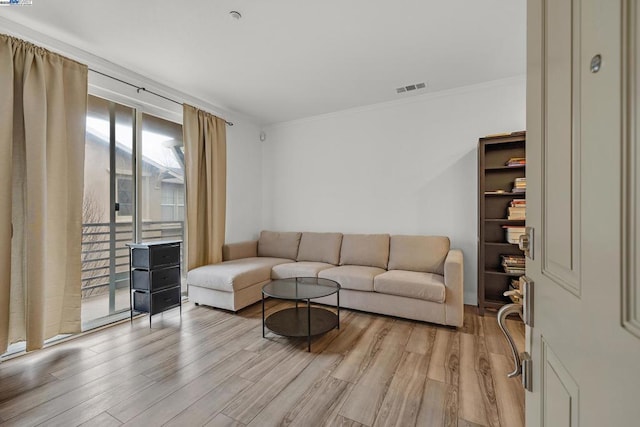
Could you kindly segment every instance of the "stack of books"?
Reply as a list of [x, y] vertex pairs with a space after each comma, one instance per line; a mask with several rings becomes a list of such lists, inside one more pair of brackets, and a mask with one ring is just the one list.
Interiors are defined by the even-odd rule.
[[517, 178], [515, 179], [513, 188], [512, 192], [517, 193], [524, 193], [526, 190], [526, 177], [522, 177], [524, 178]]
[[508, 243], [518, 244], [520, 236], [525, 234], [525, 227], [521, 226], [513, 226], [505, 225], [501, 227], [505, 230], [505, 238]]
[[512, 220], [526, 220], [526, 199], [514, 199], [510, 202], [510, 206], [508, 208], [508, 212], [507, 219]]
[[505, 164], [505, 166], [512, 167], [526, 166], [526, 158], [522, 157], [511, 157]]
[[501, 264], [503, 268], [506, 273], [515, 274], [525, 274], [525, 257], [521, 255], [501, 255]]

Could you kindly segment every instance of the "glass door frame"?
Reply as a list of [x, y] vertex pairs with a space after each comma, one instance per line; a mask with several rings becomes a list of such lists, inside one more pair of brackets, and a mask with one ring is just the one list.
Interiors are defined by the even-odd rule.
[[[122, 313], [129, 313], [132, 307], [116, 309], [116, 295], [117, 286], [119, 281], [117, 277], [117, 212], [119, 208], [118, 191], [117, 193], [116, 182], [118, 178], [116, 144], [116, 126], [117, 122], [116, 111], [116, 105], [121, 103], [106, 99], [109, 103], [109, 167], [110, 171], [109, 178], [109, 288], [109, 309], [107, 318]], [[137, 162], [138, 143], [137, 134], [138, 113], [136, 107], [124, 106], [132, 109], [132, 127], [131, 168], [132, 190], [133, 202], [131, 208], [131, 219], [132, 231], [131, 235], [134, 242], [138, 242], [138, 229], [136, 220], [138, 211], [137, 198], [138, 194], [137, 187], [137, 172], [136, 168]]]
[[[118, 283], [123, 280], [117, 280], [116, 254], [118, 249], [117, 244], [117, 219], [116, 206], [118, 202], [117, 186], [116, 182], [118, 177], [117, 169], [116, 120], [116, 104], [132, 109], [132, 130], [131, 163], [132, 193], [132, 219], [131, 224], [132, 230], [131, 237], [133, 242], [142, 242], [143, 222], [143, 213], [142, 180], [143, 166], [141, 158], [143, 140], [142, 135], [143, 122], [142, 117], [144, 113], [165, 120], [182, 125], [182, 112], [174, 111], [157, 106], [136, 102], [124, 95], [105, 88], [89, 84], [89, 95], [99, 98], [109, 103], [109, 167], [110, 171], [109, 182], [109, 309], [107, 316], [89, 320], [83, 324], [83, 332], [88, 330], [121, 320], [129, 316], [131, 309], [130, 300], [126, 308], [117, 309], [115, 295]], [[186, 216], [183, 223], [186, 228]]]

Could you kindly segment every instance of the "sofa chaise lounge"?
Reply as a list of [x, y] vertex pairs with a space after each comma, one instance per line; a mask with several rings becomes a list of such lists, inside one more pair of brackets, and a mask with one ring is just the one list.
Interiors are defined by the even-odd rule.
[[[333, 280], [341, 285], [340, 300], [341, 307], [458, 327], [463, 325], [463, 259], [461, 250], [451, 249], [449, 238], [438, 236], [414, 236], [379, 234], [357, 234], [263, 231], [257, 241], [226, 244], [223, 248], [223, 262], [193, 269], [186, 274], [190, 300], [196, 303], [234, 311], [239, 310], [260, 300], [262, 286], [272, 279], [295, 277], [319, 277]], [[334, 295], [313, 301], [334, 306], [337, 299]]]

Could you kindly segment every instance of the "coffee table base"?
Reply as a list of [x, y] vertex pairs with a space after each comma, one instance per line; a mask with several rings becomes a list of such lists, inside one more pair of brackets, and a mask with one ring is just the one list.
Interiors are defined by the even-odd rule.
[[[308, 337], [308, 351], [310, 351], [310, 340], [312, 336], [321, 335], [335, 328], [339, 328], [339, 319], [337, 314], [322, 308], [301, 306], [303, 307], [288, 308], [274, 313], [267, 317], [264, 324], [271, 331], [279, 335], [289, 337]], [[309, 329], [309, 319], [311, 323]]]
[[[307, 337], [308, 352], [311, 352], [311, 337], [325, 333], [334, 328], [340, 329], [340, 286], [337, 282], [327, 279], [312, 277], [298, 277], [285, 279], [274, 279], [262, 287], [262, 335], [265, 339], [265, 326], [275, 333], [283, 336], [294, 337]], [[273, 313], [265, 319], [265, 300], [266, 296], [278, 299], [295, 301], [295, 308], [289, 308]], [[336, 313], [326, 309], [311, 306], [311, 300], [336, 294]], [[306, 307], [299, 307], [300, 303], [305, 303]]]
[[[279, 335], [290, 337], [307, 337], [309, 332], [308, 321], [308, 314], [306, 306], [297, 308], [291, 308], [282, 310], [272, 314], [266, 318], [265, 323], [266, 327], [275, 333]], [[310, 311], [311, 322], [310, 335], [313, 336], [323, 334], [338, 326], [338, 318], [336, 314], [326, 309], [311, 306]]]

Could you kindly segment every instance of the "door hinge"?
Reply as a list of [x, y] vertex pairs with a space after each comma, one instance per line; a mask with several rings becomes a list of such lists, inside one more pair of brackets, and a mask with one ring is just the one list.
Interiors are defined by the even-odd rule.
[[533, 390], [532, 386], [533, 368], [533, 362], [529, 353], [524, 351], [520, 356], [521, 360], [521, 378], [522, 384], [525, 390], [532, 392]]

